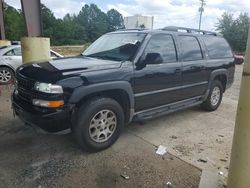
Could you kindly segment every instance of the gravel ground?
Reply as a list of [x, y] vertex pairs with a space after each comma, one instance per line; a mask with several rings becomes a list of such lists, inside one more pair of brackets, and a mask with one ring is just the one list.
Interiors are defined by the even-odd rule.
[[[93, 154], [86, 153], [78, 148], [71, 134], [65, 135], [53, 135], [36, 133], [32, 128], [24, 126], [22, 122], [17, 118], [13, 118], [12, 112], [10, 106], [10, 100], [11, 86], [0, 86], [0, 183], [0, 187], [163, 187], [164, 183], [170, 181], [178, 187], [198, 187], [201, 172], [200, 168], [217, 172], [222, 171], [225, 178], [227, 175], [235, 117], [237, 106], [242, 68], [242, 66], [237, 66], [235, 81], [232, 87], [225, 93], [224, 98], [220, 107], [217, 111], [210, 113], [202, 111], [199, 107], [192, 108], [178, 112], [159, 118], [148, 121], [142, 124], [134, 123], [127, 127], [124, 133], [117, 143], [105, 151]], [[167, 147], [168, 153], [163, 157], [156, 155], [155, 152], [156, 146], [161, 144]], [[124, 180], [120, 175], [125, 173], [130, 176], [129, 180]]]
[[[110, 148], [101, 152], [92, 154], [82, 151], [75, 142], [71, 134], [63, 135], [56, 135], [36, 133], [34, 129], [25, 126], [18, 118], [14, 118], [10, 106], [10, 94], [12, 90], [10, 86], [1, 86], [0, 107], [0, 180], [0, 187], [6, 188], [11, 187], [36, 187], [41, 188], [46, 187], [81, 187], [92, 188], [97, 187], [106, 188], [115, 187], [119, 188], [124, 187], [158, 187], [162, 188], [169, 181], [174, 185], [181, 188], [191, 187], [196, 188], [199, 184], [201, 174], [201, 170], [170, 154], [162, 156], [155, 154], [156, 148], [153, 144], [131, 133], [128, 127], [119, 140]], [[125, 179], [120, 175], [129, 175], [129, 180]]]

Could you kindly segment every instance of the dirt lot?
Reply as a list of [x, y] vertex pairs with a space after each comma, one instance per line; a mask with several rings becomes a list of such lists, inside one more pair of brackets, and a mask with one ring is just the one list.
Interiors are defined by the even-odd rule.
[[[11, 86], [1, 86], [0, 107], [0, 187], [162, 187], [166, 182], [170, 181], [178, 187], [198, 187], [201, 171], [200, 169], [208, 169], [217, 173], [220, 171], [227, 175], [234, 124], [238, 97], [242, 66], [237, 66], [236, 73], [236, 78], [233, 86], [225, 93], [223, 101], [220, 108], [216, 111], [211, 113], [205, 112], [198, 107], [193, 108], [148, 121], [142, 124], [134, 123], [127, 128], [122, 136], [115, 145], [105, 151], [94, 154], [85, 153], [79, 149], [71, 135], [53, 135], [36, 133], [32, 128], [24, 126], [22, 122], [16, 118], [14, 120], [10, 106], [10, 96]], [[155, 147], [161, 144], [168, 148], [168, 154], [162, 157], [155, 154]], [[129, 180], [123, 179], [120, 175], [125, 173], [130, 176]], [[199, 162], [201, 158], [204, 162]]]

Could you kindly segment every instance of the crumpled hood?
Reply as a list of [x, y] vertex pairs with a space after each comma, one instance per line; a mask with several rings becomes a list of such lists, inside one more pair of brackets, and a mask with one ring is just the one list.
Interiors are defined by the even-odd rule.
[[26, 64], [22, 66], [18, 69], [18, 72], [25, 77], [31, 78], [31, 79], [50, 82], [66, 76], [66, 77], [70, 77], [71, 74], [80, 74], [85, 72], [102, 70], [109, 69], [115, 69], [121, 67], [122, 62], [106, 60], [99, 59], [81, 56], [76, 56], [78, 57], [72, 57], [60, 58], [52, 60], [48, 62], [37, 63], [31, 64]]

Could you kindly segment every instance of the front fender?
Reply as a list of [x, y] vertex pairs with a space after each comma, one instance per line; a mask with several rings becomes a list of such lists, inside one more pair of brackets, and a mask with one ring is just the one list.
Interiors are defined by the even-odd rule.
[[129, 82], [123, 81], [115, 81], [111, 82], [99, 83], [86, 86], [81, 86], [75, 89], [71, 96], [69, 100], [69, 103], [77, 103], [84, 97], [90, 94], [93, 94], [99, 92], [117, 89], [120, 89], [124, 91], [128, 94], [130, 102], [130, 108], [133, 109], [134, 109], [134, 97], [133, 90]]
[[0, 63], [0, 67], [7, 67], [10, 68], [14, 73], [16, 71], [15, 67], [8, 63], [2, 62]]

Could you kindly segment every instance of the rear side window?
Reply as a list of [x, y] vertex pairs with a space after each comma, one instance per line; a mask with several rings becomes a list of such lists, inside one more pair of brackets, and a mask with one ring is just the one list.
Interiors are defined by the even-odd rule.
[[220, 37], [206, 36], [208, 37], [204, 37], [204, 39], [203, 39], [208, 52], [208, 55], [211, 59], [224, 58], [232, 57], [232, 52], [230, 47], [226, 40], [224, 38]]
[[183, 61], [190, 61], [201, 60], [203, 57], [201, 50], [201, 48], [199, 43], [196, 37], [190, 36], [179, 36], [180, 42], [182, 53]]
[[173, 39], [171, 35], [163, 34], [160, 34], [152, 36], [145, 50], [145, 53], [160, 53], [161, 57], [163, 58], [163, 62], [166, 63], [175, 62], [177, 61], [176, 50], [175, 45]]

